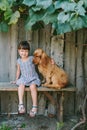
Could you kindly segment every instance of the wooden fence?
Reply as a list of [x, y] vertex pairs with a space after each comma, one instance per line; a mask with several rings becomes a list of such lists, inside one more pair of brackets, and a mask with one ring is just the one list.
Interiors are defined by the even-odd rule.
[[[9, 82], [13, 80], [15, 80], [16, 67], [17, 51], [17, 45], [20, 41], [24, 40], [28, 40], [31, 48], [30, 55], [33, 55], [34, 50], [39, 47], [39, 48], [43, 48], [47, 53], [50, 56], [55, 59], [55, 62], [61, 67], [65, 69], [69, 76], [69, 79], [70, 83], [78, 89], [77, 94], [71, 92], [67, 93], [65, 93], [64, 102], [64, 114], [67, 115], [72, 115], [76, 112], [75, 111], [79, 109], [79, 106], [83, 103], [84, 95], [86, 92], [86, 85], [85, 83], [87, 79], [87, 66], [86, 68], [87, 62], [87, 29], [83, 29], [75, 32], [68, 33], [61, 35], [53, 36], [51, 32], [52, 32], [51, 26], [47, 25], [44, 29], [41, 29], [37, 31], [30, 31], [26, 32], [24, 29], [24, 24], [22, 20], [20, 20], [18, 25], [12, 25], [8, 33], [0, 33], [0, 82]], [[17, 112], [18, 99], [17, 94], [16, 92], [10, 93], [12, 92], [0, 92], [0, 113], [5, 113], [8, 111], [15, 113]], [[42, 92], [39, 92], [38, 97], [39, 110], [39, 114], [44, 114], [45, 109], [49, 109], [47, 110], [55, 114], [55, 106], [52, 105], [46, 98]], [[28, 111], [30, 110], [32, 105], [30, 92], [26, 92], [24, 97], [24, 101]], [[51, 93], [57, 101], [58, 96], [57, 92], [51, 92]], [[9, 104], [6, 103], [9, 101]]]

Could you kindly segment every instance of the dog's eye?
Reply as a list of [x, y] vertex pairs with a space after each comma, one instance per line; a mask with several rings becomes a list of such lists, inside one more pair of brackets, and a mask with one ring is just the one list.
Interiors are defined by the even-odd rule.
[[34, 56], [37, 58], [41, 58], [41, 56]]
[[38, 57], [40, 56], [35, 56]]

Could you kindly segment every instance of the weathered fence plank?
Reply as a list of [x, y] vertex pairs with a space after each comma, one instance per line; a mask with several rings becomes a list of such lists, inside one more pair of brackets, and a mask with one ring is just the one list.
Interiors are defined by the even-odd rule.
[[58, 66], [63, 67], [63, 62], [64, 64], [63, 59], [64, 52], [63, 54], [64, 44], [64, 39], [63, 41], [64, 37], [63, 35], [59, 35], [57, 36], [53, 36], [51, 40], [51, 57], [54, 58], [55, 61], [57, 65], [60, 65]]
[[[8, 114], [10, 113], [17, 114], [18, 112], [18, 97], [16, 92], [10, 93], [12, 92], [5, 92], [1, 93], [0, 91], [1, 100], [1, 104], [0, 102], [1, 106], [1, 112], [0, 113], [6, 114], [4, 113]], [[5, 95], [6, 95], [6, 96], [5, 97]]]
[[78, 89], [77, 96], [76, 94], [77, 100], [76, 107], [78, 112], [79, 111], [83, 105], [83, 102], [85, 94], [85, 90], [84, 77], [84, 73], [83, 68], [84, 70], [83, 65], [84, 64], [83, 61], [84, 56], [83, 58], [84, 51], [83, 47], [84, 37], [84, 30], [79, 30], [81, 31], [77, 31], [77, 63], [76, 78], [76, 86]]
[[16, 66], [17, 52], [17, 46], [18, 40], [17, 42], [18, 38], [17, 40], [18, 36], [18, 30], [17, 25], [12, 25], [14, 26], [11, 26], [9, 34], [10, 40], [9, 38], [10, 50], [10, 54], [9, 67], [9, 81], [14, 81], [15, 80], [16, 72]]
[[76, 77], [76, 86], [78, 89], [78, 91], [81, 91], [84, 86], [84, 85], [83, 81], [84, 83], [83, 76], [83, 44], [84, 34], [84, 30], [79, 30], [81, 31], [77, 31], [77, 67], [76, 74], [77, 72]]
[[9, 33], [10, 32], [6, 33], [1, 32], [0, 35], [0, 82], [9, 81], [9, 68], [10, 62], [7, 61], [10, 61], [10, 48], [9, 37]]
[[69, 76], [69, 80], [71, 84], [72, 83], [74, 86], [75, 84], [75, 77], [76, 73], [75, 75], [76, 65], [76, 53], [75, 40], [76, 36], [75, 32], [73, 32], [65, 34], [65, 50], [64, 63], [64, 67]]

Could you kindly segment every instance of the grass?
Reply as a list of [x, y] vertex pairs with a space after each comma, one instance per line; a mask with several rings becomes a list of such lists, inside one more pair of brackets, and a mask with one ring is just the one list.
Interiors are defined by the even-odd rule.
[[0, 130], [12, 130], [12, 128], [4, 124], [3, 124], [0, 126]]
[[62, 126], [63, 128], [64, 123], [62, 122], [57, 122], [57, 130], [61, 130]]
[[[0, 126], [0, 130], [11, 130], [13, 129], [9, 126], [5, 124], [3, 124]], [[20, 128], [25, 128], [26, 126], [26, 124], [24, 123], [22, 123]]]
[[21, 128], [25, 128], [26, 126], [26, 124], [24, 123], [22, 123]]

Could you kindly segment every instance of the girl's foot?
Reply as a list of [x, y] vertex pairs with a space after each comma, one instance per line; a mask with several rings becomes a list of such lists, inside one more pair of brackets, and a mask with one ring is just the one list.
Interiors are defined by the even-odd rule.
[[37, 113], [37, 106], [32, 106], [32, 110], [31, 108], [29, 115], [31, 116], [29, 117], [35, 117]]
[[23, 104], [19, 104], [18, 107], [18, 114], [24, 114], [25, 112], [25, 108]]

